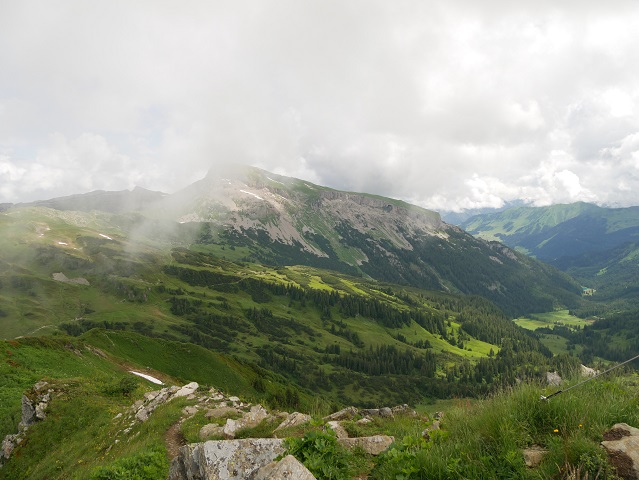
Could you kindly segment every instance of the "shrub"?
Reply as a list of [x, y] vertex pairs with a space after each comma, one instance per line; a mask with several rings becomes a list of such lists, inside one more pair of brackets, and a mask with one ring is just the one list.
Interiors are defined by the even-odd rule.
[[165, 453], [158, 446], [148, 451], [140, 453], [130, 457], [119, 459], [109, 466], [103, 467], [99, 467], [92, 472], [90, 480], [155, 480], [159, 478], [166, 478], [168, 473], [169, 463]]

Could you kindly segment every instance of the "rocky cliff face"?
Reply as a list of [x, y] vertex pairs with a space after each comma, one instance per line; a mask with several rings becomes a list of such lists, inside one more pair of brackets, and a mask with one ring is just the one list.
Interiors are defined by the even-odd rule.
[[298, 245], [306, 251], [320, 257], [332, 254], [308, 238], [309, 234], [324, 236], [335, 251], [340, 249], [340, 238], [335, 233], [336, 225], [345, 224], [363, 234], [379, 238], [387, 238], [393, 245], [403, 249], [413, 249], [409, 237], [429, 235], [445, 235], [445, 230], [449, 227], [441, 221], [440, 214], [394, 200], [362, 194], [337, 191], [292, 178], [278, 176], [256, 169], [247, 167], [217, 174], [212, 172], [205, 178], [166, 200], [169, 209], [179, 222], [207, 222], [239, 232], [254, 230], [264, 232], [271, 240], [288, 245]]
[[[570, 300], [577, 298], [579, 288], [577, 284], [497, 243], [476, 239], [459, 228], [446, 224], [437, 213], [400, 201], [373, 195], [339, 191], [297, 179], [280, 176], [251, 167], [238, 168], [212, 173], [180, 192], [166, 199], [164, 212], [181, 223], [203, 224], [212, 234], [195, 239], [197, 243], [213, 243], [243, 247], [248, 253], [242, 260], [273, 265], [305, 265], [422, 288], [481, 295], [490, 299], [514, 315], [535, 311], [547, 311]], [[542, 290], [553, 292], [560, 302], [537, 292]], [[537, 285], [534, 290], [526, 285]]]

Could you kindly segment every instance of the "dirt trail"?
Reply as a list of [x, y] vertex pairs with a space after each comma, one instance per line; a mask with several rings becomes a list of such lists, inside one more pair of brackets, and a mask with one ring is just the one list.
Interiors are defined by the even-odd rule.
[[181, 432], [180, 425], [181, 427], [181, 421], [172, 425], [166, 432], [164, 437], [165, 441], [165, 445], [170, 458], [172, 459], [176, 457], [179, 452], [179, 448], [187, 443], [185, 438]]

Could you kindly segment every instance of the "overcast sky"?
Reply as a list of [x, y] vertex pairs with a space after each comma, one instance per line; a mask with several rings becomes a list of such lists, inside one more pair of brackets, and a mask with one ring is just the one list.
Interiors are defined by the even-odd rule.
[[639, 4], [633, 0], [526, 1], [270, 0], [242, 1], [21, 0], [0, 2], [0, 202], [21, 202], [100, 189], [119, 190], [140, 186], [171, 193], [204, 176], [209, 169], [227, 162], [243, 163], [340, 189], [369, 192], [399, 198], [440, 211], [495, 206], [518, 198], [539, 205], [583, 200], [608, 205], [639, 205]]

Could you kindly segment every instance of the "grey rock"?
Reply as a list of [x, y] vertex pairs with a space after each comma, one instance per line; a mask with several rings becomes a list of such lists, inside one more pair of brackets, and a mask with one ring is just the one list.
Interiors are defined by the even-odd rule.
[[391, 408], [392, 413], [398, 415], [403, 415], [412, 417], [416, 417], [418, 416], [417, 412], [406, 404], [402, 404], [404, 405], [399, 405]]
[[270, 416], [263, 406], [258, 404], [251, 407], [249, 413], [245, 414], [241, 421], [244, 427], [249, 427], [257, 425], [264, 420]]
[[310, 422], [313, 418], [309, 415], [297, 412], [293, 412], [293, 413], [287, 416], [282, 422], [274, 431], [275, 432], [283, 429], [298, 426]]
[[341, 424], [340, 422], [336, 421], [330, 421], [326, 423], [326, 426], [332, 429], [335, 433], [338, 439], [342, 439], [347, 438], [349, 437], [348, 433], [345, 429]]
[[190, 383], [185, 385], [173, 394], [173, 398], [186, 397], [193, 394], [199, 388], [199, 384], [196, 382], [192, 382]]
[[19, 434], [9, 434], [3, 439], [1, 449], [3, 459], [9, 459], [15, 447], [19, 442]]
[[220, 426], [216, 424], [207, 424], [202, 427], [199, 432], [199, 436], [201, 440], [206, 440], [214, 436], [224, 436], [224, 427]]
[[619, 423], [614, 425], [611, 429], [603, 434], [604, 441], [601, 442], [608, 455], [611, 464], [615, 467], [617, 475], [624, 479], [639, 479], [639, 429], [630, 426], [624, 423]]
[[37, 420], [42, 420], [46, 418], [46, 410], [48, 406], [47, 402], [42, 401], [37, 404], [35, 408], [35, 416]]
[[217, 408], [206, 410], [205, 417], [209, 419], [212, 418], [219, 418], [227, 416], [237, 415], [242, 412], [236, 408], [232, 407], [217, 407]]
[[149, 416], [149, 412], [146, 408], [142, 408], [136, 412], [135, 418], [140, 422], [144, 422], [148, 420]]
[[184, 415], [189, 417], [195, 415], [198, 411], [198, 406], [194, 405], [195, 406], [188, 406], [184, 407], [182, 411]]
[[284, 453], [284, 439], [243, 439], [241, 440], [233, 440], [211, 441], [181, 447], [178, 456], [172, 461], [169, 474], [169, 480], [206, 480], [211, 479], [226, 480], [255, 479], [259, 470]]
[[351, 438], [346, 438], [338, 439], [338, 442], [346, 448], [351, 449], [357, 447], [362, 448], [367, 453], [373, 455], [378, 455], [389, 448], [394, 441], [394, 437], [383, 435], [375, 435], [375, 436]]
[[144, 396], [145, 400], [150, 401], [156, 398], [160, 392], [161, 391], [150, 391], [152, 392], [148, 392], [144, 393]]
[[393, 417], [393, 413], [391, 409], [387, 407], [386, 407], [379, 409], [379, 415], [384, 418], [389, 418]]
[[23, 394], [22, 397], [22, 412], [21, 421], [19, 425], [25, 427], [29, 426], [35, 422], [36, 420], [35, 412], [35, 408], [31, 400], [27, 396]]
[[231, 419], [227, 419], [226, 423], [223, 428], [223, 434], [226, 439], [233, 439], [237, 431], [243, 427], [238, 421]]
[[259, 469], [254, 479], [255, 480], [316, 480], [316, 477], [300, 462], [293, 455], [288, 455], [278, 462], [273, 462]]
[[358, 425], [365, 425], [373, 422], [373, 419], [369, 417], [365, 417], [355, 422]]
[[332, 421], [349, 420], [354, 418], [358, 414], [358, 410], [355, 407], [351, 406], [343, 409], [339, 411], [324, 417], [324, 421]]
[[529, 448], [525, 449], [522, 451], [525, 463], [528, 468], [535, 468], [539, 466], [549, 451], [537, 445], [534, 445]]
[[562, 381], [562, 379], [557, 372], [547, 372], [546, 374], [546, 378], [548, 385], [556, 386], [561, 385]]

